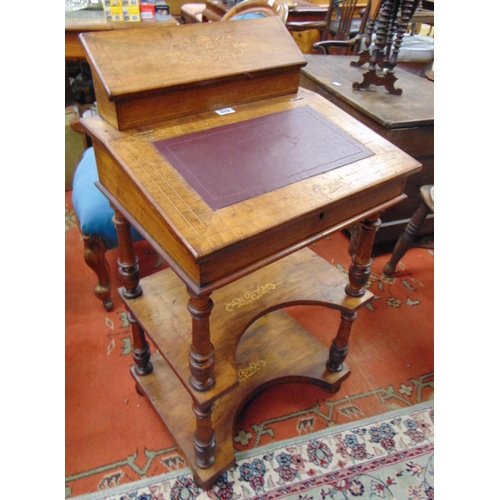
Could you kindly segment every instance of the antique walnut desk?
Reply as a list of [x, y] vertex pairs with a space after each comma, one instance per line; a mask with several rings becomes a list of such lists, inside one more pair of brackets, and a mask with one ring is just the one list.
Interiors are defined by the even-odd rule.
[[[370, 273], [371, 249], [381, 212], [402, 200], [407, 177], [421, 168], [419, 163], [327, 100], [297, 86], [304, 58], [277, 17], [221, 23], [188, 24], [157, 35], [150, 59], [142, 61], [141, 71], [130, 73], [117, 47], [147, 43], [132, 34], [82, 34], [82, 42], [100, 86], [98, 105], [101, 115], [83, 119], [84, 126], [93, 139], [99, 175], [98, 185], [115, 210], [114, 218], [120, 245], [119, 272], [123, 285], [120, 290], [132, 324], [134, 365], [130, 368], [139, 392], [147, 397], [165, 423], [186, 458], [198, 485], [206, 489], [236, 461], [232, 444], [234, 419], [241, 407], [261, 390], [285, 382], [305, 382], [335, 392], [349, 373], [346, 358], [351, 327], [358, 311], [373, 298], [364, 288]], [[351, 248], [352, 264], [346, 275], [308, 249], [310, 244], [358, 221], [362, 228], [357, 248]], [[284, 307], [297, 304], [319, 305], [339, 311], [341, 324], [328, 347], [319, 342], [285, 312]], [[140, 231], [170, 267], [140, 280], [130, 236], [130, 224]], [[228, 79], [236, 90], [226, 99], [217, 89], [228, 85]], [[175, 63], [181, 65], [175, 75], [167, 70]], [[181, 95], [187, 112], [176, 106]], [[205, 65], [209, 56], [219, 64]], [[156, 99], [158, 109], [152, 108], [150, 99]], [[148, 340], [157, 348], [151, 355]], [[136, 110], [135, 121], [128, 107]]]

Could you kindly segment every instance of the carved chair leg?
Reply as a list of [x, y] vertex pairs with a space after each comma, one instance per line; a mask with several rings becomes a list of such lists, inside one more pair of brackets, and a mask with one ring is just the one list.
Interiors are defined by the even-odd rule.
[[107, 250], [103, 242], [99, 238], [91, 236], [83, 236], [84, 246], [84, 259], [88, 266], [94, 271], [98, 278], [98, 282], [94, 288], [94, 293], [97, 298], [102, 301], [104, 306], [107, 311], [111, 311], [113, 307], [110, 291], [110, 279], [109, 266], [105, 254]]
[[430, 210], [423, 201], [408, 223], [403, 233], [398, 240], [395, 246], [389, 262], [385, 266], [383, 270], [383, 275], [390, 277], [395, 273], [396, 266], [401, 259], [407, 252], [423, 224]]

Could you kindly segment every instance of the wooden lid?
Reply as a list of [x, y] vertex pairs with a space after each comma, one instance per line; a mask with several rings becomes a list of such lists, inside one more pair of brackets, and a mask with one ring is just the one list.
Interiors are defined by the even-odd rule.
[[179, 89], [238, 78], [251, 78], [260, 73], [299, 69], [306, 64], [305, 58], [280, 19], [276, 17], [268, 17], [224, 22], [186, 24], [177, 26], [161, 26], [148, 30], [137, 29], [82, 33], [79, 37], [90, 64], [101, 81], [110, 102], [133, 96], [161, 93], [168, 89]]

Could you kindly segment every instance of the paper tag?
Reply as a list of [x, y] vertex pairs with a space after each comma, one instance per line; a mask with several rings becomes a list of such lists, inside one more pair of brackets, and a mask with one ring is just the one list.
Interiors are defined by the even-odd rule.
[[233, 113], [236, 111], [232, 108], [222, 108], [224, 109], [216, 110], [215, 112], [220, 115], [231, 114], [229, 113]]

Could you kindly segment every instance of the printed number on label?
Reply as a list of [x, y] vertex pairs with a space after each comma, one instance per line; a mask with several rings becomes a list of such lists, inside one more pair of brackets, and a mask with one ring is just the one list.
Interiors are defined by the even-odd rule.
[[235, 112], [235, 110], [231, 108], [222, 108], [224, 109], [216, 110], [216, 112], [217, 114], [222, 115], [233, 113]]

